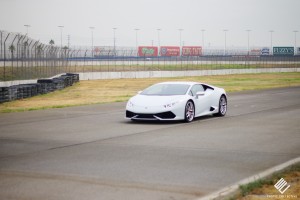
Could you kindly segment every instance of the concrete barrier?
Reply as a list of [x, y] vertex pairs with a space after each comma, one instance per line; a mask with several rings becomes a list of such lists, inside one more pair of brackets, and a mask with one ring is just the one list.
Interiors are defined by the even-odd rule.
[[174, 77], [197, 76], [219, 75], [240, 74], [246, 74], [265, 73], [269, 73], [292, 72], [300, 72], [300, 68], [260, 68], [258, 69], [232, 69], [210, 70], [201, 70], [179, 71], [141, 71], [119, 72], [95, 72], [79, 73], [80, 80], [90, 80], [113, 79], [128, 79], [149, 78], [153, 78]]
[[[113, 79], [127, 79], [148, 78], [153, 78], [174, 77], [197, 76], [219, 75], [242, 74], [268, 73], [292, 72], [300, 72], [300, 68], [258, 68], [256, 69], [252, 68], [250, 69], [231, 69], [209, 70], [202, 70], [180, 71], [143, 71], [109, 72], [94, 72], [78, 73], [80, 80], [90, 80]], [[34, 80], [20, 80], [14, 81], [0, 82], [0, 87], [8, 87], [13, 85], [37, 83], [37, 80], [33, 79]], [[50, 78], [53, 78], [61, 76], [63, 74], [60, 74]]]

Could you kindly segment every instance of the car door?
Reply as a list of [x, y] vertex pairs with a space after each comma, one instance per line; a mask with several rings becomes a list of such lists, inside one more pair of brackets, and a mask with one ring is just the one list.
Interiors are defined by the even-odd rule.
[[[209, 91], [207, 93], [204, 88], [201, 84], [196, 84], [191, 88], [190, 92], [193, 97], [194, 97], [195, 109], [195, 115], [198, 116], [203, 114], [204, 113], [209, 112], [210, 106], [209, 101], [211, 94]], [[197, 95], [198, 92], [203, 92], [202, 95]]]

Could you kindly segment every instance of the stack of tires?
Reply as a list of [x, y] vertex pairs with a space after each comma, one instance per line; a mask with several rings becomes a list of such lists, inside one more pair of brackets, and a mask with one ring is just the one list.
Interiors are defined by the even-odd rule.
[[40, 79], [36, 82], [41, 85], [41, 94], [44, 94], [55, 91], [55, 85], [53, 79]]
[[79, 82], [79, 74], [67, 73], [66, 74], [67, 76], [72, 77], [73, 81], [73, 83]]
[[0, 103], [6, 102], [9, 101], [9, 87], [0, 87]]
[[36, 82], [38, 83], [31, 84], [27, 84], [15, 85], [8, 87], [0, 87], [0, 103], [21, 99], [32, 97], [40, 94], [44, 94], [55, 91], [56, 90], [60, 90], [73, 85], [75, 83], [79, 81], [79, 76], [80, 75], [76, 74], [67, 73], [67, 74], [59, 76], [59, 77], [51, 79], [40, 79]]

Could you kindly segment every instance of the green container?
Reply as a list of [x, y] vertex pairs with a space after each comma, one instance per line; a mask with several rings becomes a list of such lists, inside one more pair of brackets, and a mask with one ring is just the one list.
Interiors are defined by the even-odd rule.
[[273, 55], [276, 56], [293, 56], [294, 54], [294, 47], [273, 47]]

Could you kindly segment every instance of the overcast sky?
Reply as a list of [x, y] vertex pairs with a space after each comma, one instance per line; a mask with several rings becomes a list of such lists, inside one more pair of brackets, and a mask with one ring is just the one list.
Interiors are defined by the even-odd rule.
[[[135, 28], [138, 28], [138, 45], [145, 45], [158, 44], [158, 28], [160, 28], [160, 39], [161, 45], [179, 45], [179, 29], [183, 29], [181, 38], [185, 45], [202, 45], [202, 29], [205, 29], [204, 36], [205, 46], [224, 46], [224, 29], [228, 29], [227, 36], [227, 47], [247, 46], [247, 34], [246, 30], [250, 29], [250, 46], [270, 46], [270, 30], [274, 30], [273, 37], [273, 46], [283, 45], [288, 46], [294, 46], [294, 30], [300, 30], [300, 0], [0, 0], [0, 30], [26, 33], [25, 24], [30, 24], [29, 36], [47, 43], [53, 38], [58, 46], [60, 42], [60, 32], [59, 25], [63, 25], [63, 44], [67, 45], [67, 35], [70, 35], [71, 46], [91, 45], [91, 26], [95, 27], [94, 32], [94, 45], [103, 46], [113, 45], [113, 27], [117, 27], [116, 34], [116, 46], [135, 46], [136, 41]], [[297, 41], [300, 47], [300, 32]]]

